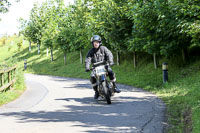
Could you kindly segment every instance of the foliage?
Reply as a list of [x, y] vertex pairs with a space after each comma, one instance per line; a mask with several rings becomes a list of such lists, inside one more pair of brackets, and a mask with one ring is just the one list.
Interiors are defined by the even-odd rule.
[[72, 27], [72, 23], [71, 23], [73, 18], [72, 17], [73, 11], [73, 7], [71, 6], [67, 9], [62, 11], [62, 18], [61, 16], [62, 21], [59, 22], [59, 32], [56, 37], [55, 39], [56, 43], [63, 52], [70, 51], [72, 51], [73, 47], [72, 48], [73, 44], [72, 46], [73, 41], [73, 37], [74, 33]]
[[1, 0], [0, 3], [0, 13], [4, 13], [8, 12], [8, 9], [11, 4], [8, 0]]
[[133, 50], [140, 51], [145, 51], [151, 54], [156, 53], [161, 54], [168, 57], [174, 55], [180, 54], [180, 49], [186, 49], [196, 42], [197, 44], [199, 40], [198, 36], [199, 32], [199, 18], [196, 16], [199, 16], [199, 1], [194, 1], [184, 0], [186, 1], [178, 0], [167, 1], [163, 0], [137, 1], [133, 1], [129, 0], [129, 5], [128, 3], [129, 11], [126, 15], [132, 19], [134, 24], [132, 32], [133, 33], [132, 37], [129, 42], [129, 48]]
[[92, 34], [97, 34], [102, 35], [105, 40], [105, 42], [107, 45], [115, 50], [120, 51], [126, 50], [126, 45], [124, 45], [127, 38], [128, 37], [130, 36], [131, 32], [132, 22], [126, 17], [124, 13], [127, 11], [126, 6], [127, 2], [125, 1], [119, 0], [121, 1], [113, 0], [105, 0], [101, 1], [92, 0], [88, 1], [91, 3], [91, 17], [92, 15], [91, 28], [92, 28], [94, 33]]
[[42, 38], [43, 28], [45, 27], [46, 23], [46, 15], [43, 9], [39, 7], [38, 3], [34, 3], [34, 8], [31, 10], [30, 15], [30, 21], [22, 20], [21, 18], [21, 29], [22, 29], [21, 31], [27, 39], [35, 43], [40, 44], [41, 44]]
[[43, 3], [40, 8], [36, 3], [30, 14], [30, 21], [23, 21], [22, 26], [24, 35], [30, 40], [39, 44], [42, 42], [48, 47], [55, 47], [60, 46], [68, 51], [84, 49], [88, 46], [90, 37], [95, 34], [101, 35], [105, 44], [109, 47], [117, 51], [135, 51], [146, 52], [150, 54], [156, 53], [166, 57], [172, 57], [175, 55], [180, 55], [183, 50], [185, 51], [193, 45], [199, 45], [200, 24], [199, 15], [200, 11], [199, 0], [190, 1], [192, 0], [172, 0], [168, 1], [162, 0], [144, 0], [140, 1], [134, 0], [105, 0], [101, 1], [95, 0], [77, 0], [75, 5], [72, 5], [65, 7], [61, 0], [50, 0], [49, 2]]
[[[10, 8], [11, 4], [10, 0], [1, 0], [0, 3], [0, 14], [3, 13], [7, 13], [9, 10], [9, 6]], [[18, 2], [21, 0], [16, 0], [14, 1]], [[1, 22], [1, 17], [0, 20]], [[12, 0], [12, 2], [13, 2], [13, 1]]]
[[50, 47], [52, 49], [53, 47], [57, 47], [55, 45], [55, 40], [54, 38], [58, 35], [59, 31], [59, 24], [62, 20], [61, 18], [63, 15], [63, 6], [61, 2], [56, 8], [56, 4], [59, 4], [54, 2], [56, 1], [48, 1], [50, 2], [43, 3], [42, 7], [41, 7], [42, 9], [45, 13], [46, 19], [45, 17], [46, 22], [45, 22], [46, 24], [43, 31], [42, 43], [48, 48]]
[[80, 50], [86, 48], [89, 41], [92, 33], [91, 32], [90, 25], [88, 21], [88, 19], [90, 16], [90, 11], [89, 7], [84, 3], [87, 1], [77, 0], [76, 2], [76, 6], [74, 6], [73, 18], [72, 21], [74, 34], [73, 37], [73, 45], [75, 46], [74, 49], [76, 50]]

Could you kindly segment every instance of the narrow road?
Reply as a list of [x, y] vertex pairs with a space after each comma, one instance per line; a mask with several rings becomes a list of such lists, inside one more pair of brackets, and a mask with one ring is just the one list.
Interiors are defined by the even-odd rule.
[[0, 132], [5, 133], [114, 133], [112, 132], [121, 133], [129, 132], [132, 133], [163, 133], [165, 125], [165, 106], [162, 101], [152, 94], [148, 92], [128, 86], [122, 85], [117, 86], [123, 91], [112, 98], [112, 105], [107, 105], [105, 101], [97, 101], [93, 99], [94, 93], [88, 80], [50, 76], [27, 74], [25, 76], [26, 79], [27, 89], [20, 98], [10, 103], [0, 107]]

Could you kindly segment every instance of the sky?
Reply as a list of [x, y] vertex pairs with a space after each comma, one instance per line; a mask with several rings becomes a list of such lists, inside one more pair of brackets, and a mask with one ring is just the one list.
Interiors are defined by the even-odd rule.
[[[33, 3], [35, 2], [39, 2], [40, 4], [47, 0], [20, 0], [20, 2], [15, 2], [15, 0], [10, 0], [8, 1], [12, 4], [9, 9], [9, 12], [8, 12], [4, 14], [0, 14], [1, 21], [0, 22], [0, 36], [1, 36], [7, 33], [7, 35], [13, 35], [14, 33], [18, 33], [19, 30], [18, 29], [20, 23], [18, 21], [19, 18], [21, 17], [26, 20], [30, 19], [29, 18], [29, 15], [30, 11], [33, 7]], [[72, 5], [74, 0], [63, 0], [65, 1], [65, 5], [69, 4], [70, 2]]]

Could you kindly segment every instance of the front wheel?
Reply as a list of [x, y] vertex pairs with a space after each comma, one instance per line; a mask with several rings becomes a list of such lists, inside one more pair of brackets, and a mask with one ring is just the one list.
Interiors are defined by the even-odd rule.
[[111, 104], [111, 100], [110, 93], [105, 81], [103, 82], [102, 83], [102, 87], [105, 99], [106, 99], [107, 103], [107, 104]]

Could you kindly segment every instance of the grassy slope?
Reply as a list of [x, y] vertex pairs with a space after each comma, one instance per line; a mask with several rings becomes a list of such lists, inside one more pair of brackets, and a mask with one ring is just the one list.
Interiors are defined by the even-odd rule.
[[[0, 69], [5, 69], [6, 67], [13, 66], [15, 64], [19, 65], [18, 66], [17, 71], [16, 69], [16, 74], [17, 80], [14, 86], [13, 85], [14, 90], [10, 91], [2, 92], [0, 92], [0, 106], [13, 100], [17, 98], [24, 92], [25, 88], [23, 72], [21, 66], [22, 66], [21, 62], [18, 62], [19, 61], [15, 58], [10, 56], [17, 53], [18, 52], [18, 48], [17, 48], [16, 44], [10, 45], [10, 42], [13, 41], [17, 42], [19, 40], [15, 37], [8, 38], [10, 39], [6, 41], [6, 45], [4, 47], [1, 43], [0, 46]], [[18, 63], [16, 63], [17, 61]]]
[[[141, 60], [139, 67], [135, 70], [131, 67], [133, 67], [130, 61], [125, 61], [119, 66], [114, 66], [113, 69], [117, 75], [117, 79], [118, 83], [128, 84], [133, 86], [143, 88], [157, 94], [159, 96], [164, 100], [167, 105], [168, 109], [167, 113], [170, 126], [169, 132], [181, 132], [179, 133], [192, 131], [194, 133], [198, 133], [200, 130], [200, 120], [197, 118], [200, 118], [200, 82], [200, 61], [197, 61], [187, 66], [181, 67], [182, 68], [170, 65], [173, 63], [169, 63], [169, 83], [163, 85], [162, 80], [162, 73], [161, 68], [154, 70], [152, 62], [147, 63]], [[45, 49], [42, 48], [42, 53], [39, 55], [37, 55], [37, 50], [35, 46], [34, 46], [31, 53], [28, 52], [28, 48], [22, 50], [14, 55], [14, 56], [18, 57], [19, 63], [22, 64], [24, 59], [28, 59], [28, 67], [27, 72], [30, 73], [44, 74], [61, 76], [83, 78], [88, 78], [90, 73], [85, 73], [83, 64], [80, 64], [78, 52], [71, 53], [67, 55], [67, 64], [65, 67], [63, 64], [63, 54], [57, 50], [54, 51], [54, 62], [50, 62], [50, 54], [47, 58]]]

